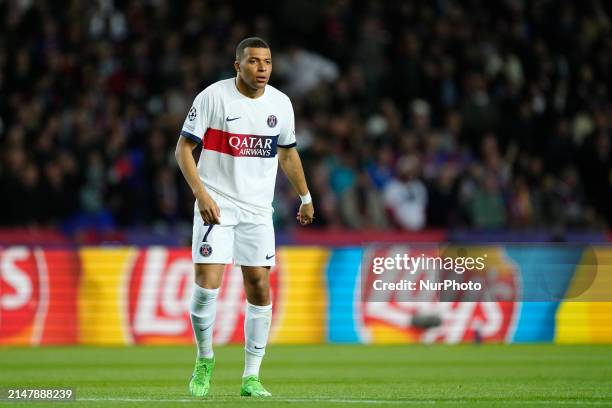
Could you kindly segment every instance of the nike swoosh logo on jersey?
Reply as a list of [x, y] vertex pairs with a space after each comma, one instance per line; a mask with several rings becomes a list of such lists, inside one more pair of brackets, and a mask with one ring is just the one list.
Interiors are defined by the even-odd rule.
[[270, 256], [266, 255], [266, 260], [270, 260], [271, 259], [276, 255], [274, 254]]
[[240, 117], [230, 118], [228, 115], [226, 118], [227, 123], [228, 122], [232, 121], [242, 118]]

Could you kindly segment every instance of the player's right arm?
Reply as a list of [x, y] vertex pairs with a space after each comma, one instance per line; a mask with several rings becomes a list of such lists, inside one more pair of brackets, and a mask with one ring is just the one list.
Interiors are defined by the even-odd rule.
[[199, 176], [196, 163], [193, 157], [192, 150], [201, 143], [209, 122], [208, 114], [210, 114], [211, 104], [210, 102], [211, 94], [205, 90], [196, 97], [184, 123], [175, 151], [175, 157], [183, 175], [190, 187], [196, 199], [197, 204], [204, 223], [208, 225], [220, 223], [220, 212], [219, 208], [207, 191]]
[[189, 185], [197, 201], [197, 204], [204, 223], [208, 225], [220, 223], [220, 210], [216, 203], [206, 190], [202, 182], [198, 173], [197, 168], [192, 151], [199, 143], [180, 135], [175, 152], [175, 156], [180, 169], [185, 179]]

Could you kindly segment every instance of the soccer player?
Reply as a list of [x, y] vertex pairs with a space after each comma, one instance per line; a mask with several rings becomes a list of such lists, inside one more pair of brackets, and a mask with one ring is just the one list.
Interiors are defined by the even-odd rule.
[[[314, 209], [296, 146], [293, 109], [289, 97], [267, 83], [273, 68], [270, 48], [264, 40], [254, 37], [242, 40], [237, 46], [234, 67], [237, 73], [236, 77], [214, 83], [197, 95], [184, 123], [176, 149], [177, 162], [196, 199], [193, 225], [192, 256], [195, 267], [195, 284], [190, 310], [192, 324], [197, 344], [197, 357], [189, 388], [193, 396], [202, 397], [208, 394], [215, 361], [212, 344], [213, 327], [215, 322], [216, 300], [225, 264], [233, 263], [241, 266], [247, 301], [244, 325], [245, 343], [245, 363], [240, 394], [244, 396], [271, 396], [259, 381], [259, 371], [267, 343], [272, 314], [269, 284], [269, 270], [275, 263], [275, 243], [272, 219], [272, 202], [278, 163], [302, 200], [296, 219], [302, 225], [310, 224], [314, 217]], [[197, 167], [191, 151], [201, 143], [202, 150]]]

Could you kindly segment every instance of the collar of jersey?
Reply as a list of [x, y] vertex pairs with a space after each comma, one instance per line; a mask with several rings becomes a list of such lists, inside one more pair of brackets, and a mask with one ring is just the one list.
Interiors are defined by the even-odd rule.
[[234, 77], [232, 83], [233, 83], [233, 87], [232, 87], [235, 93], [240, 97], [250, 101], [258, 101], [263, 100], [266, 95], [268, 94], [267, 89], [268, 85], [266, 83], [266, 87], [264, 89], [264, 93], [260, 96], [256, 98], [251, 98], [241, 93], [237, 87], [236, 83], [237, 79], [238, 78]]

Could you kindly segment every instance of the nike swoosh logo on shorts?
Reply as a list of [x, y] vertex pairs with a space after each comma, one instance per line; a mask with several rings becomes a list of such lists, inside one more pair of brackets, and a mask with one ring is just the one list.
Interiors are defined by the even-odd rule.
[[270, 260], [271, 259], [276, 255], [274, 254], [270, 256], [266, 255], [266, 260]]
[[242, 118], [240, 117], [231, 118], [229, 117], [230, 116], [226, 117], [226, 121], [228, 122], [236, 120]]

